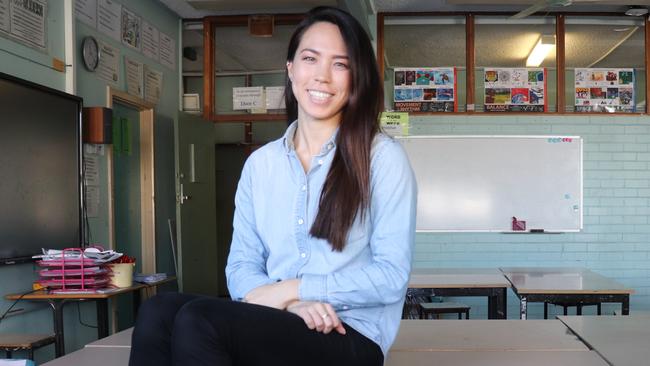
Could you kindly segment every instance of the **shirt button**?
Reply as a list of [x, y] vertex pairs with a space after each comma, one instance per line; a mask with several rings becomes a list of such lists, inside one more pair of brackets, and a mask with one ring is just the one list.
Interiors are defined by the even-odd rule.
[[306, 185], [302, 185], [301, 189], [302, 191], [306, 191], [307, 187]]
[[327, 146], [327, 149], [332, 149], [333, 148], [333, 144], [331, 143], [330, 142]]
[[301, 218], [298, 219], [298, 224], [301, 225], [304, 223], [303, 219]]
[[349, 307], [347, 306], [343, 306], [344, 311], [345, 310], [348, 310]]
[[303, 258], [307, 257], [306, 256], [306, 253], [302, 253], [299, 255]]
[[324, 163], [323, 159], [319, 159], [318, 162], [319, 165], [323, 165]]

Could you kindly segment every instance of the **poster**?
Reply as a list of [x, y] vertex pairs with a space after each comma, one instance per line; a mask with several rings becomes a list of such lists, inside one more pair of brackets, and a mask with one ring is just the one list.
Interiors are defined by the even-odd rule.
[[105, 42], [99, 41], [101, 55], [96, 73], [99, 78], [111, 84], [117, 86], [119, 79], [119, 62], [120, 50]]
[[122, 7], [121, 20], [121, 42], [125, 45], [136, 50], [140, 50], [141, 46], [141, 18], [134, 13], [129, 10], [125, 7]]
[[98, 217], [100, 201], [99, 186], [85, 186], [85, 191], [86, 215], [90, 218]]
[[124, 56], [125, 69], [126, 81], [126, 89], [129, 94], [136, 96], [140, 98], [144, 98], [144, 80], [143, 82], [144, 74], [144, 64], [128, 57]]
[[159, 56], [161, 64], [170, 68], [173, 70], [175, 69], [176, 59], [175, 40], [166, 34], [160, 31], [159, 48]]
[[575, 112], [611, 112], [633, 113], [636, 111], [635, 88], [635, 70], [631, 68], [575, 68]]
[[47, 49], [46, 38], [46, 28], [47, 2], [44, 0], [38, 0], [18, 1], [12, 0], [10, 3], [10, 33], [13, 38], [29, 46], [38, 48], [39, 50], [44, 51]]
[[233, 87], [233, 110], [240, 110], [259, 109], [265, 107], [264, 94], [264, 88], [260, 86], [261, 87]]
[[266, 109], [285, 109], [285, 94], [284, 96], [285, 86], [277, 86], [273, 87], [265, 87], [266, 97]]
[[10, 32], [10, 22], [9, 5], [9, 1], [11, 0], [0, 0], [0, 31], [8, 33]]
[[98, 0], [97, 11], [97, 29], [101, 32], [119, 42], [120, 40], [120, 28], [121, 4], [118, 3], [112, 0]]
[[439, 68], [394, 68], [394, 108], [396, 111], [409, 112], [457, 112], [458, 108], [457, 104], [456, 85], [457, 80], [456, 73], [456, 69], [452, 67], [443, 67]]
[[143, 20], [142, 25], [142, 51], [144, 55], [158, 62], [159, 60], [159, 33], [158, 29], [149, 23]]
[[484, 86], [485, 90], [484, 103], [486, 112], [543, 112], [547, 111], [547, 105], [546, 82], [547, 77], [545, 68], [485, 68], [484, 73]]
[[93, 28], [97, 28], [97, 0], [75, 0], [75, 11], [76, 19], [80, 21]]
[[382, 131], [389, 135], [394, 136], [407, 136], [409, 132], [409, 117], [408, 113], [404, 112], [382, 112], [380, 118], [380, 123]]
[[148, 102], [155, 104], [159, 101], [162, 89], [163, 81], [163, 73], [159, 71], [152, 69], [148, 67], [144, 67], [144, 99]]

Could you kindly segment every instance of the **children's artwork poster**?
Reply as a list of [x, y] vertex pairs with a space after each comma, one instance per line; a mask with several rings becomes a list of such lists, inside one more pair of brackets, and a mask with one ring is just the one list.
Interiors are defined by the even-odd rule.
[[426, 68], [394, 68], [394, 110], [400, 112], [458, 112], [456, 89], [457, 91], [457, 81], [456, 68], [452, 67]]
[[547, 74], [545, 68], [485, 68], [484, 73], [484, 84], [485, 92], [484, 103], [486, 112], [543, 112], [547, 111], [547, 93], [546, 84]]
[[609, 68], [575, 68], [575, 112], [615, 112], [632, 113], [636, 111], [635, 92], [635, 70], [632, 68], [607, 69]]
[[121, 40], [123, 44], [134, 49], [139, 50], [141, 49], [141, 19], [138, 15], [133, 12], [129, 11], [126, 7], [122, 7], [121, 20]]

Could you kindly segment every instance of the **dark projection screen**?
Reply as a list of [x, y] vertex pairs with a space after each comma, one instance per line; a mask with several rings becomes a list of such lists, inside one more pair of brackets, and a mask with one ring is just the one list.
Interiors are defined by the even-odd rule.
[[0, 73], [0, 264], [8, 264], [26, 259], [40, 252], [41, 248], [53, 248], [78, 247], [82, 244], [81, 171], [80, 115], [82, 102], [80, 98], [28, 82]]

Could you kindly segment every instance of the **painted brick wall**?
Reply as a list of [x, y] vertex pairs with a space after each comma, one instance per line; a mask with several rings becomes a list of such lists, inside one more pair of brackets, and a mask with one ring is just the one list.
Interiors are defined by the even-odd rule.
[[[416, 236], [414, 267], [473, 267], [542, 266], [585, 267], [620, 282], [636, 291], [631, 297], [630, 311], [650, 309], [650, 118], [642, 116], [546, 116], [463, 115], [459, 116], [411, 116], [411, 135], [578, 135], [584, 138], [584, 230], [579, 233], [523, 235], [509, 235], [494, 233], [421, 233]], [[480, 299], [458, 298], [457, 300], [472, 305], [472, 318], [486, 317], [486, 302]], [[518, 299], [511, 293], [508, 299], [509, 319], [518, 317]], [[542, 304], [532, 304], [529, 308], [530, 318], [542, 318]], [[620, 306], [605, 304], [602, 312], [611, 313]], [[583, 309], [585, 314], [595, 313], [595, 307]], [[561, 308], [550, 307], [550, 314], [561, 312]]]

